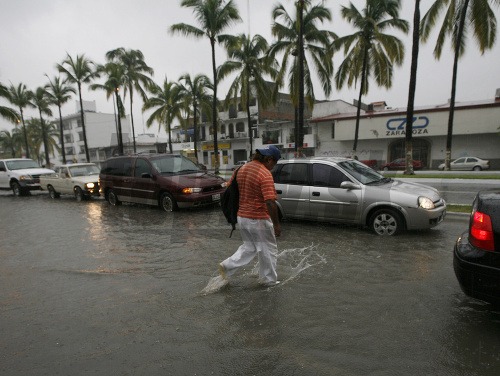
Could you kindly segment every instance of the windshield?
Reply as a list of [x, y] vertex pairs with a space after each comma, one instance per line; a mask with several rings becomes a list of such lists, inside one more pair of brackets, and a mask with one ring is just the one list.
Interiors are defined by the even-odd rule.
[[70, 172], [72, 177], [85, 176], [99, 174], [100, 171], [98, 167], [94, 165], [86, 165], [82, 166], [75, 166], [69, 167]]
[[341, 167], [358, 181], [364, 184], [369, 184], [383, 181], [387, 180], [383, 176], [371, 168], [362, 163], [355, 160], [348, 160], [337, 164]]
[[24, 160], [5, 161], [5, 162], [9, 170], [13, 170], [28, 169], [40, 168], [40, 167], [35, 161], [28, 159]]
[[174, 174], [196, 172], [200, 171], [199, 167], [195, 163], [189, 159], [185, 157], [178, 155], [169, 155], [158, 158], [152, 159], [151, 162], [155, 169], [161, 174]]

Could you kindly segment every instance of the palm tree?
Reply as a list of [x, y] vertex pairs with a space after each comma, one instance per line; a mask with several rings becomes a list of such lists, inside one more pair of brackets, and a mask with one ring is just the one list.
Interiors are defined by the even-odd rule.
[[30, 90], [28, 90], [25, 84], [19, 83], [16, 88], [13, 84], [9, 88], [8, 99], [11, 103], [19, 108], [19, 111], [23, 129], [25, 145], [26, 153], [26, 158], [30, 158], [30, 152], [27, 134], [24, 116], [24, 108], [29, 107], [33, 107], [32, 103], [30, 102], [33, 94]]
[[[17, 112], [13, 109], [9, 107], [4, 106], [0, 106], [0, 116], [1, 116], [7, 120], [17, 124], [19, 120], [19, 116]], [[0, 97], [5, 97], [3, 98], [9, 99], [9, 89], [0, 83]]]
[[181, 110], [183, 106], [182, 98], [180, 96], [180, 89], [174, 82], [168, 81], [166, 77], [162, 87], [155, 85], [150, 88], [152, 95], [143, 105], [143, 111], [151, 109], [155, 109], [148, 119], [146, 125], [149, 129], [155, 120], [158, 122], [159, 126], [164, 125], [169, 137], [169, 150], [172, 155], [173, 151], [171, 137], [171, 124], [175, 118], [182, 122]]
[[355, 134], [353, 148], [353, 157], [356, 157], [356, 152], [358, 140], [361, 104], [362, 96], [368, 94], [370, 77], [374, 74], [377, 85], [388, 88], [392, 87], [392, 80], [394, 63], [399, 67], [404, 61], [404, 44], [396, 37], [383, 32], [392, 28], [407, 33], [409, 29], [409, 22], [398, 18], [401, 5], [399, 0], [366, 0], [366, 6], [361, 12], [351, 3], [349, 7], [341, 7], [342, 17], [352, 24], [357, 31], [353, 34], [339, 38], [333, 43], [336, 49], [344, 48], [345, 59], [341, 64], [335, 76], [336, 88], [342, 88], [346, 81], [349, 88], [360, 80], [360, 86], [357, 107]]
[[210, 112], [210, 103], [212, 98], [207, 91], [213, 89], [213, 86], [207, 76], [203, 74], [198, 74], [193, 78], [188, 74], [184, 74], [179, 79], [178, 88], [179, 86], [179, 99], [183, 101], [186, 114], [186, 119], [190, 120], [191, 108], [193, 115], [194, 149], [196, 161], [198, 162], [198, 150], [197, 146], [198, 132], [197, 128], [199, 116], [202, 110], [206, 112]]
[[[43, 159], [47, 157], [48, 153], [54, 155], [54, 150], [59, 150], [57, 138], [59, 137], [59, 132], [55, 123], [43, 121], [43, 123], [40, 119], [32, 118], [27, 121], [27, 133], [30, 140], [30, 146], [33, 152], [37, 157], [38, 164], [43, 164]], [[40, 150], [43, 143], [45, 152], [41, 154]]]
[[5, 151], [9, 150], [12, 158], [15, 158], [17, 154], [17, 150], [19, 150], [22, 144], [21, 134], [17, 128], [10, 133], [9, 131], [5, 130], [0, 131], [0, 144]]
[[250, 155], [252, 155], [253, 146], [252, 127], [252, 121], [250, 111], [250, 104], [252, 96], [256, 96], [259, 102], [264, 108], [270, 104], [274, 99], [268, 85], [263, 77], [267, 74], [273, 79], [277, 76], [276, 61], [270, 58], [267, 54], [269, 47], [265, 38], [260, 35], [256, 35], [251, 39], [244, 34], [233, 37], [227, 37], [225, 42], [229, 58], [223, 65], [219, 67], [219, 77], [221, 80], [231, 74], [237, 72], [237, 74], [228, 91], [226, 99], [226, 105], [232, 101], [237, 106], [237, 97], [240, 96], [240, 104], [246, 109], [250, 146]]
[[406, 123], [405, 136], [405, 174], [412, 175], [414, 174], [413, 165], [413, 150], [412, 146], [414, 103], [417, 77], [418, 57], [419, 52], [420, 30], [420, 0], [415, 0], [414, 16], [413, 23], [412, 57], [411, 60], [410, 76]]
[[117, 137], [118, 151], [119, 155], [123, 155], [124, 151], [123, 140], [123, 135], [121, 122], [121, 118], [125, 117], [125, 111], [120, 94], [120, 88], [127, 84], [124, 73], [124, 66], [120, 64], [109, 62], [108, 64], [97, 66], [97, 73], [105, 75], [106, 81], [102, 84], [94, 84], [90, 85], [90, 90], [104, 90], [106, 93], [106, 97], [108, 100], [110, 96], [114, 95], [114, 99], [116, 99], [116, 103], [118, 116], [116, 116], [117, 125]]
[[56, 67], [60, 73], [64, 73], [67, 77], [69, 82], [77, 84], [80, 106], [82, 129], [87, 163], [90, 162], [90, 157], [88, 147], [84, 115], [82, 95], [82, 84], [91, 82], [94, 77], [98, 77], [97, 73], [93, 69], [94, 63], [90, 60], [86, 58], [84, 54], [76, 56], [74, 60], [68, 53], [66, 58], [61, 64], [57, 64]]
[[310, 1], [302, 1], [295, 2], [295, 16], [290, 15], [281, 4], [275, 6], [272, 13], [274, 21], [271, 32], [278, 39], [271, 47], [269, 51], [270, 56], [274, 57], [280, 53], [284, 53], [277, 81], [279, 85], [283, 84], [287, 71], [289, 76], [288, 87], [296, 114], [295, 141], [296, 149], [301, 148], [303, 141], [303, 113], [304, 99], [306, 100], [310, 109], [314, 107], [315, 95], [314, 86], [312, 80], [314, 70], [318, 76], [326, 96], [330, 95], [332, 88], [331, 79], [333, 75], [333, 65], [331, 43], [337, 37], [335, 33], [327, 30], [320, 30], [316, 24], [331, 20], [331, 11], [322, 4], [312, 5]]
[[123, 48], [119, 48], [106, 53], [106, 58], [110, 61], [123, 65], [124, 71], [125, 88], [124, 93], [125, 97], [128, 91], [129, 93], [130, 109], [130, 115], [133, 139], [133, 149], [136, 154], [136, 148], [135, 133], [133, 113], [133, 93], [134, 89], [140, 94], [144, 102], [147, 100], [147, 96], [143, 86], [148, 87], [153, 84], [151, 77], [155, 71], [144, 62], [144, 56], [140, 50], [126, 50]]
[[41, 132], [44, 148], [46, 164], [47, 168], [50, 168], [50, 162], [48, 141], [48, 137], [47, 132], [48, 126], [44, 120], [43, 117], [44, 114], [52, 117], [52, 112], [49, 107], [50, 103], [46, 90], [42, 87], [38, 87], [34, 93], [32, 100], [33, 106], [38, 109], [40, 120]]
[[207, 36], [210, 42], [212, 55], [213, 87], [212, 116], [212, 125], [214, 132], [215, 173], [219, 173], [219, 155], [217, 133], [218, 116], [217, 107], [217, 90], [218, 86], [217, 75], [217, 70], [215, 54], [215, 43], [219, 42], [219, 38], [226, 29], [236, 22], [241, 20], [238, 10], [232, 0], [182, 0], [181, 6], [191, 8], [200, 26], [198, 27], [182, 23], [172, 25], [170, 30], [173, 34], [178, 33], [187, 36], [192, 36], [196, 38], [202, 38]]
[[438, 34], [438, 37], [434, 51], [434, 56], [439, 60], [446, 38], [449, 36], [452, 42], [452, 47], [454, 51], [454, 57], [450, 103], [450, 108], [446, 142], [445, 171], [450, 169], [454, 115], [457, 82], [458, 66], [458, 60], [465, 53], [468, 34], [472, 33], [482, 55], [494, 46], [496, 39], [496, 18], [491, 8], [489, 3], [500, 5], [500, 0], [436, 0], [421, 21], [422, 38], [424, 42], [428, 40], [431, 31], [434, 27], [441, 12], [445, 12], [444, 20]]
[[48, 97], [51, 104], [57, 105], [59, 112], [59, 135], [61, 146], [62, 156], [62, 160], [63, 164], [66, 164], [66, 160], [64, 140], [63, 133], [63, 125], [61, 108], [63, 104], [67, 102], [71, 97], [71, 93], [76, 94], [76, 90], [72, 86], [68, 85], [68, 78], [61, 80], [60, 77], [55, 77], [53, 81], [46, 75], [49, 80], [49, 84], [45, 85], [45, 89]]

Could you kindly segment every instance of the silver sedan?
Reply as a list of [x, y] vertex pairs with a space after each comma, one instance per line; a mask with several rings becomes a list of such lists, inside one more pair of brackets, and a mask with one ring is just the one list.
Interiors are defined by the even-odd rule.
[[[489, 169], [490, 165], [488, 160], [484, 160], [476, 157], [462, 157], [450, 162], [450, 170], [468, 170], [479, 171]], [[438, 170], [444, 170], [445, 164], [443, 163], [438, 166]]]
[[444, 219], [447, 205], [436, 189], [421, 184], [404, 182], [387, 178], [356, 160], [343, 158], [313, 158], [309, 159], [280, 160], [273, 170], [273, 175], [278, 198], [277, 202], [281, 217], [354, 224], [370, 227], [377, 235], [394, 235], [404, 230], [419, 230], [432, 228], [437, 225]]

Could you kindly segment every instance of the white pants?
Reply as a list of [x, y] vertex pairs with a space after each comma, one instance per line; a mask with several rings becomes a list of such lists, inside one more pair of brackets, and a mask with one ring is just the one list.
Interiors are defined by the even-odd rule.
[[276, 266], [277, 254], [277, 249], [276, 238], [274, 232], [274, 227], [270, 219], [250, 219], [237, 216], [238, 222], [243, 243], [233, 255], [222, 262], [228, 277], [235, 273], [239, 268], [248, 264], [257, 254], [259, 263], [259, 278], [261, 283], [268, 284], [274, 284], [277, 280]]

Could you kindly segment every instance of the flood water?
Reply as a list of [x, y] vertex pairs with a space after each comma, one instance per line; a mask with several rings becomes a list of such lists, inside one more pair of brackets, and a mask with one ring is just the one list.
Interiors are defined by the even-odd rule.
[[218, 207], [167, 214], [154, 207], [131, 205], [112, 207], [102, 200], [78, 203], [71, 196], [52, 201], [47, 194], [36, 193], [29, 197], [13, 197], [11, 193], [1, 192], [0, 202], [0, 375], [392, 375], [497, 375], [500, 369], [500, 314], [487, 305], [463, 296], [455, 278], [452, 265], [452, 247], [457, 237], [467, 226], [467, 217], [450, 215], [436, 229], [386, 238], [355, 227], [303, 222], [284, 222], [279, 240], [278, 276], [282, 283], [272, 288], [259, 287], [252, 263], [221, 289], [206, 290], [210, 281], [217, 276], [217, 264], [233, 253], [240, 244], [238, 231], [229, 239], [230, 230]]

